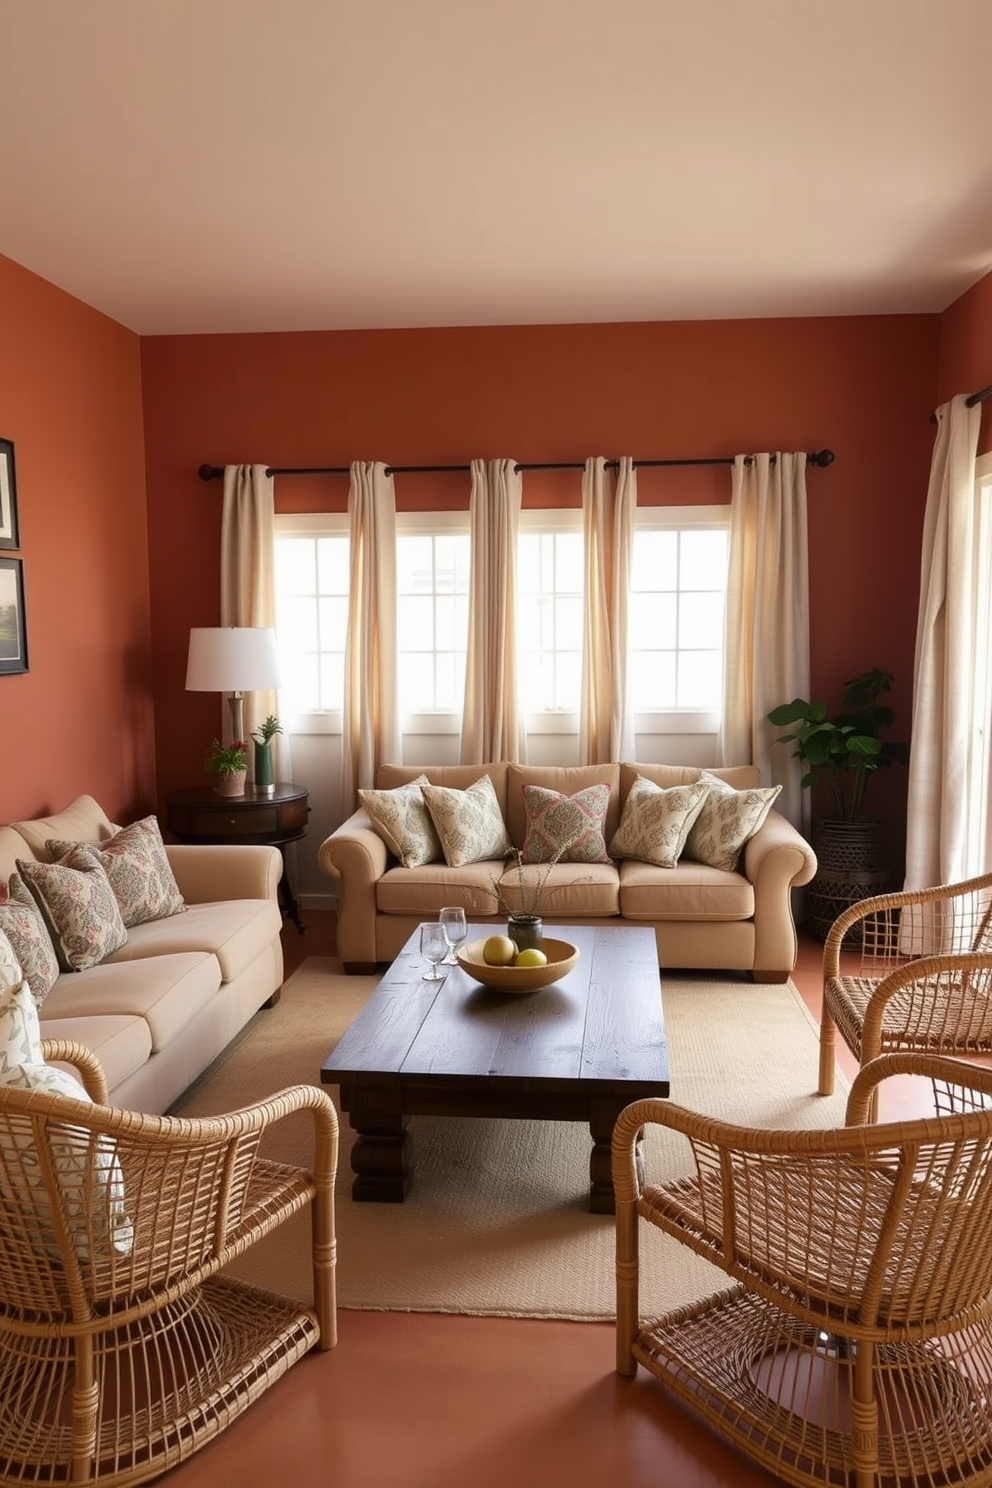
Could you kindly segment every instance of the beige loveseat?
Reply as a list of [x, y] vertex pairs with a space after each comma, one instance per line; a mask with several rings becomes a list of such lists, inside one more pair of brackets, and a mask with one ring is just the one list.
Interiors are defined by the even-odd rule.
[[[542, 911], [545, 922], [591, 925], [622, 920], [654, 926], [661, 967], [748, 970], [757, 981], [784, 981], [794, 968], [797, 946], [790, 891], [812, 879], [817, 865], [812, 849], [793, 826], [773, 807], [755, 835], [747, 842], [733, 871], [682, 858], [670, 869], [631, 859], [605, 863], [558, 863], [550, 868]], [[453, 868], [440, 861], [404, 868], [377, 833], [367, 812], [360, 808], [324, 840], [317, 858], [323, 871], [338, 880], [337, 950], [348, 971], [358, 972], [394, 958], [420, 920], [435, 918], [443, 904], [463, 904], [471, 921], [498, 925], [506, 919], [493, 890], [493, 875], [501, 872], [501, 862], [481, 862]], [[492, 781], [513, 846], [522, 847], [526, 825], [523, 785], [529, 784], [571, 795], [593, 784], [607, 783], [611, 789], [603, 836], [611, 844], [631, 785], [639, 775], [664, 789], [696, 782], [702, 773], [696, 768], [632, 763], [558, 768], [498, 763], [473, 766], [422, 767], [382, 765], [376, 782], [379, 790], [395, 789], [425, 774], [431, 784], [464, 789], [487, 773]], [[744, 766], [711, 771], [739, 791], [760, 785], [757, 767]]]
[[[283, 865], [278, 849], [264, 846], [167, 845], [165, 851], [185, 906], [172, 915], [129, 927], [126, 942], [99, 964], [80, 971], [62, 971], [40, 1005], [42, 1037], [76, 1040], [95, 1052], [104, 1068], [113, 1105], [161, 1115], [282, 985], [283, 967], [277, 888]], [[54, 816], [0, 827], [0, 885], [7, 884], [19, 860], [49, 862], [48, 840], [103, 844], [118, 831], [92, 796], [82, 796]]]

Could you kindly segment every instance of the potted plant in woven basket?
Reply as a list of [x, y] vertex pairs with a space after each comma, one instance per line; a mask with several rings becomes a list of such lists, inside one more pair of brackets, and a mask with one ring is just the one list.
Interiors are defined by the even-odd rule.
[[836, 916], [852, 904], [888, 889], [891, 880], [878, 818], [864, 815], [865, 792], [873, 773], [900, 755], [901, 746], [889, 744], [879, 737], [894, 721], [893, 709], [878, 699], [891, 687], [892, 673], [873, 667], [844, 683], [843, 711], [829, 717], [825, 702], [795, 699], [769, 711], [768, 722], [791, 729], [774, 742], [794, 744], [793, 754], [807, 766], [800, 785], [807, 789], [818, 783], [827, 802], [827, 813], [815, 824], [811, 842], [818, 859], [817, 873], [806, 890], [806, 927], [819, 939], [824, 940]]

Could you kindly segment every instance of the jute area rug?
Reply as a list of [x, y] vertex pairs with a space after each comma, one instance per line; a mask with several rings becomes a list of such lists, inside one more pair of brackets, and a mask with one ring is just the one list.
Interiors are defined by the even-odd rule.
[[[404, 1204], [357, 1204], [350, 1199], [350, 1128], [343, 1120], [336, 1200], [339, 1306], [352, 1309], [602, 1320], [614, 1318], [614, 1220], [587, 1212], [589, 1133], [583, 1124], [417, 1117], [411, 1120], [415, 1179]], [[843, 1124], [844, 1088], [828, 1099], [816, 1095], [816, 1027], [794, 987], [687, 974], [663, 979], [663, 1000], [670, 1045], [672, 1099], [693, 1109], [754, 1126], [813, 1129]], [[374, 987], [374, 977], [345, 977], [336, 959], [313, 957], [290, 978], [275, 1009], [262, 1010], [172, 1110], [191, 1115], [227, 1112], [294, 1083], [319, 1083], [319, 1067]], [[642, 1308], [655, 1314], [705, 1295], [721, 1284], [721, 1273], [663, 1236], [642, 1259]], [[238, 1263], [238, 1273], [258, 1285], [307, 1299], [310, 1289], [308, 1217], [300, 1215]], [[645, 1150], [651, 1178], [675, 1177], [690, 1170], [680, 1138], [649, 1128]], [[308, 1129], [298, 1115], [286, 1120], [262, 1150], [283, 1161], [308, 1161]]]

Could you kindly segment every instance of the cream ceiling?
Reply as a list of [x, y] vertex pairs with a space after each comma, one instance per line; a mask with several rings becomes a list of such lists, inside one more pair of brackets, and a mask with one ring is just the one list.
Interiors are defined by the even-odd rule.
[[992, 0], [0, 0], [0, 251], [140, 333], [784, 316], [942, 310], [992, 264]]

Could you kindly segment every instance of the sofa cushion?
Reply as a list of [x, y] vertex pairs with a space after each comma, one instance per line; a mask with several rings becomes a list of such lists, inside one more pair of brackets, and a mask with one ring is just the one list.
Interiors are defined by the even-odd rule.
[[73, 865], [22, 859], [17, 862], [18, 874], [34, 899], [43, 918], [62, 971], [80, 971], [97, 964], [127, 941], [127, 931], [106, 872], [87, 847], [77, 846], [73, 851]]
[[537, 785], [524, 784], [523, 789], [526, 817], [526, 827], [522, 847], [524, 863], [573, 862], [610, 862], [604, 838], [604, 826], [612, 788], [607, 784], [595, 784], [569, 795]]
[[45, 862], [51, 859], [46, 844], [52, 838], [74, 842], [101, 842], [113, 836], [116, 829], [94, 798], [88, 795], [81, 795], [62, 811], [51, 816], [12, 823], [13, 827], [25, 840], [34, 857]]
[[613, 858], [641, 860], [666, 869], [674, 868], [684, 848], [689, 832], [709, 794], [709, 786], [703, 781], [664, 789], [642, 776], [636, 776], [624, 804], [620, 825], [609, 846]]
[[[45, 1039], [78, 1041], [97, 1056], [103, 1069], [109, 1091], [113, 1091], [124, 1081], [144, 1067], [152, 1053], [151, 1031], [147, 1019], [134, 1015], [80, 1015], [49, 1018], [46, 1011], [41, 1020], [42, 1034]], [[79, 973], [82, 978], [90, 973]]]
[[404, 867], [415, 867], [435, 861], [442, 856], [441, 844], [420, 788], [429, 783], [427, 775], [420, 775], [416, 780], [389, 790], [358, 789], [358, 797], [367, 812], [375, 830]]
[[[112, 1137], [92, 1135], [86, 1129], [67, 1123], [54, 1129], [50, 1149], [61, 1194], [62, 1208], [76, 1251], [83, 1260], [92, 1260], [130, 1252], [134, 1231], [126, 1212], [123, 1177]], [[49, 1065], [43, 1060], [37, 1008], [26, 981], [0, 994], [0, 1084], [65, 1097], [91, 1105], [91, 1098], [76, 1077], [64, 1069]], [[31, 1206], [45, 1247], [56, 1256], [60, 1250], [46, 1191], [46, 1181], [31, 1134], [5, 1137], [14, 1144], [17, 1159], [0, 1164], [0, 1196], [16, 1211]]]
[[279, 908], [271, 900], [241, 899], [189, 905], [184, 913], [163, 920], [147, 922], [131, 929], [126, 942], [107, 959], [112, 964], [153, 956], [196, 951], [210, 952], [218, 959], [223, 983], [231, 982], [266, 950], [282, 929]]
[[428, 784], [422, 787], [423, 795], [442, 846], [446, 863], [452, 868], [476, 862], [504, 857], [512, 848], [492, 781], [488, 775], [483, 775], [465, 790]]
[[501, 913], [492, 882], [504, 866], [502, 859], [493, 862], [483, 862], [452, 868], [443, 863], [424, 865], [414, 869], [390, 868], [378, 879], [375, 888], [376, 909], [378, 913], [415, 916], [419, 918], [436, 918], [442, 907], [458, 903], [465, 908], [468, 920], [475, 916], [490, 916]]
[[749, 920], [754, 914], [754, 891], [749, 881], [740, 874], [717, 869], [683, 857], [673, 869], [665, 869], [634, 860], [622, 861], [619, 866], [619, 909], [624, 918], [636, 921], [675, 921], [718, 922]]
[[782, 786], [736, 790], [723, 780], [705, 771], [700, 778], [709, 786], [707, 798], [689, 833], [685, 848], [685, 856], [729, 872], [735, 868], [741, 851], [748, 840], [759, 830]]
[[603, 839], [607, 844], [618, 827], [620, 816], [619, 783], [619, 766], [610, 763], [603, 765], [569, 766], [565, 767], [513, 764], [507, 765], [506, 802], [504, 817], [514, 846], [522, 847], [526, 836], [527, 822], [524, 787], [530, 784], [569, 797], [592, 786], [605, 785], [610, 786], [610, 797], [603, 826]]
[[[85, 844], [106, 872], [126, 927], [175, 914], [183, 910], [185, 906], [166, 854], [158, 822], [154, 816], [148, 816], [125, 827], [101, 844]], [[46, 848], [51, 858], [74, 866], [73, 853], [76, 843], [53, 837], [47, 841]]]
[[195, 1019], [204, 1004], [216, 993], [222, 982], [217, 958], [209, 952], [197, 951], [163, 955], [153, 955], [124, 962], [107, 962], [71, 977], [62, 977], [45, 1004], [45, 1020], [109, 1015], [142, 1017], [147, 1022], [151, 1037], [150, 1052], [159, 1052]]
[[16, 872], [11, 879], [14, 890], [24, 898], [0, 898], [0, 929], [8, 939], [37, 1005], [41, 1006], [57, 980], [59, 973], [58, 960], [47, 929], [35, 902]]

